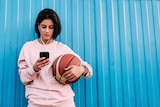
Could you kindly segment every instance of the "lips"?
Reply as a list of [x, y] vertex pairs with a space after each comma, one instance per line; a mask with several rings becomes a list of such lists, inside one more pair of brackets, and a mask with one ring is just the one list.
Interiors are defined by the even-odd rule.
[[50, 37], [50, 35], [48, 34], [44, 34], [45, 37]]

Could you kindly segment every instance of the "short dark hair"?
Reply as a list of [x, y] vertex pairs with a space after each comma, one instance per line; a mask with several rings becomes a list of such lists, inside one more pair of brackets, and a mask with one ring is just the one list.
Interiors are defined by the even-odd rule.
[[54, 25], [54, 32], [52, 36], [53, 39], [56, 39], [59, 34], [60, 34], [61, 30], [61, 23], [59, 17], [55, 11], [51, 9], [47, 8], [46, 8], [41, 11], [39, 13], [36, 20], [35, 27], [35, 32], [37, 33], [39, 38], [40, 38], [40, 33], [38, 29], [38, 25], [45, 19], [51, 19], [53, 21]]

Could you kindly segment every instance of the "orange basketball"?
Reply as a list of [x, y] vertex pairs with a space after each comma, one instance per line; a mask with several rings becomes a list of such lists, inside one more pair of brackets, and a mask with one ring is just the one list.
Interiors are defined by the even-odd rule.
[[53, 64], [53, 75], [55, 76], [56, 80], [63, 84], [70, 84], [76, 82], [78, 79], [74, 81], [69, 81], [67, 80], [63, 77], [62, 76], [64, 72], [66, 72], [64, 69], [72, 65], [75, 65], [80, 66], [81, 61], [74, 55], [72, 54], [63, 54], [65, 55], [61, 55], [57, 58], [56, 59]]

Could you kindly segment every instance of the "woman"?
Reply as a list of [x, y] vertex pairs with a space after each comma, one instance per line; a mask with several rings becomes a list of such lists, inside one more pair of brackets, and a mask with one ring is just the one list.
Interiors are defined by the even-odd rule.
[[[60, 20], [56, 12], [51, 9], [46, 8], [39, 13], [36, 20], [35, 26], [35, 30], [39, 38], [32, 41], [29, 41], [24, 44], [21, 50], [18, 61], [19, 72], [20, 78], [25, 87], [26, 90], [25, 95], [28, 100], [28, 107], [75, 107], [74, 98], [73, 100], [74, 94], [74, 93], [71, 88], [70, 85], [64, 85], [58, 82], [55, 78], [52, 73], [52, 66], [55, 59], [59, 56], [66, 53], [70, 53], [75, 55], [80, 58], [81, 62], [81, 66], [70, 66], [64, 70], [68, 71], [63, 74], [64, 78], [70, 81], [73, 81], [77, 79], [83, 75], [84, 78], [88, 78], [88, 77], [92, 76], [92, 68], [88, 63], [84, 61], [72, 50], [66, 45], [62, 43], [55, 40], [60, 33], [61, 31], [61, 25]], [[40, 52], [45, 52], [45, 51], [49, 52], [49, 58], [42, 57], [40, 58], [39, 56]]]

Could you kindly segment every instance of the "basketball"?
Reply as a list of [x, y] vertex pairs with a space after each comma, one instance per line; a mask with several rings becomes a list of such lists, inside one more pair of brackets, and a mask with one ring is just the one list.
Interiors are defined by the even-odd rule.
[[64, 69], [72, 65], [75, 65], [80, 66], [81, 61], [74, 55], [72, 54], [63, 54], [65, 55], [61, 55], [57, 58], [56, 59], [53, 64], [53, 75], [54, 75], [56, 80], [63, 84], [70, 84], [76, 82], [79, 78], [77, 80], [73, 81], [69, 81], [67, 80], [63, 77], [62, 76], [64, 72], [66, 72]]

